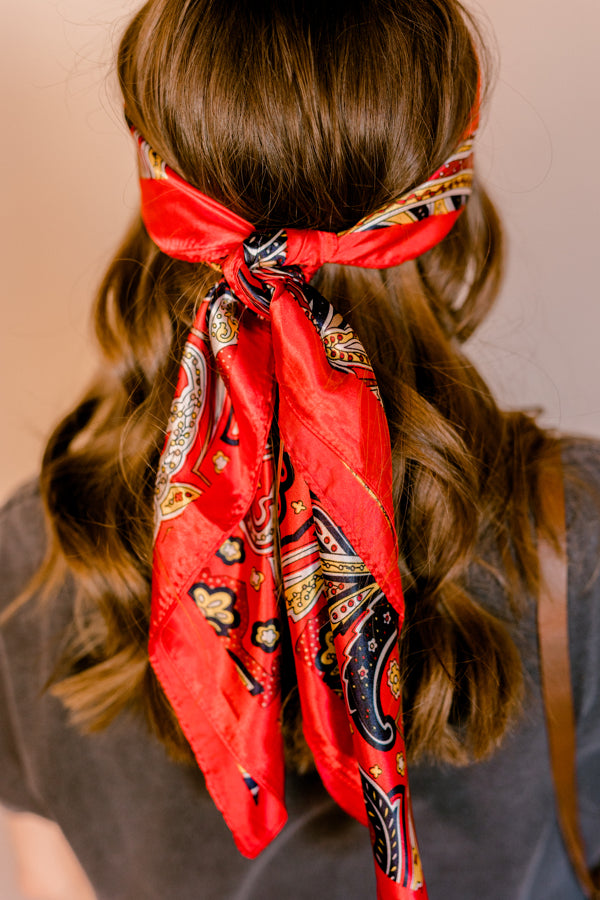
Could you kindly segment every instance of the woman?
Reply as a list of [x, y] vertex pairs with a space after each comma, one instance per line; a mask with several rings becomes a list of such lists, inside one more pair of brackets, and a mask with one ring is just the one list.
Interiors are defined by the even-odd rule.
[[[103, 281], [96, 318], [105, 367], [81, 403], [58, 427], [47, 448], [40, 487], [52, 533], [45, 563], [40, 497], [34, 488], [14, 500], [5, 514], [7, 605], [34, 574], [47, 604], [23, 603], [5, 624], [7, 713], [5, 802], [59, 821], [101, 897], [311, 895], [319, 888], [340, 896], [373, 896], [375, 885], [366, 832], [338, 807], [371, 824], [379, 896], [425, 896], [405, 779], [408, 757], [416, 821], [430, 897], [579, 897], [578, 889], [558, 842], [538, 687], [534, 601], [538, 580], [536, 529], [552, 533], [539, 487], [557, 442], [525, 414], [501, 412], [460, 347], [489, 309], [499, 281], [501, 244], [495, 212], [471, 174], [470, 141], [478, 120], [484, 54], [463, 11], [452, 0], [334, 5], [326, 13], [303, 5], [149, 2], [130, 25], [120, 46], [119, 71], [126, 110], [141, 156], [143, 225], [137, 222]], [[575, 700], [583, 733], [581, 785], [597, 785], [598, 760], [592, 649], [597, 645], [598, 587], [590, 587], [598, 541], [596, 446], [573, 442], [563, 446], [571, 536]], [[377, 814], [395, 816], [403, 831], [395, 870], [381, 847]], [[284, 821], [278, 726], [280, 694], [288, 763], [287, 826], [273, 842]], [[406, 616], [396, 658], [394, 616], [402, 615], [390, 518], [395, 518]], [[336, 590], [362, 604], [358, 618], [337, 619]], [[214, 799], [247, 856], [263, 851], [253, 863], [237, 854]], [[368, 812], [356, 801], [358, 761]], [[67, 711], [82, 728], [102, 729], [91, 737], [66, 724]], [[282, 588], [288, 616], [269, 603]], [[342, 566], [354, 566], [361, 578], [342, 579]], [[312, 758], [337, 806], [312, 773]], [[400, 684], [404, 703], [403, 728], [398, 727]], [[190, 762], [190, 744], [208, 782]], [[53, 693], [37, 696], [48, 679]]]

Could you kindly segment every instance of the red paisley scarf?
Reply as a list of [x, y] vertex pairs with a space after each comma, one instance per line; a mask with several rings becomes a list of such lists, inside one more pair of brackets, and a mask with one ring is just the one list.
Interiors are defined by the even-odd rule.
[[305, 734], [327, 791], [349, 814], [370, 827], [379, 899], [426, 897], [409, 798], [402, 727], [398, 638], [403, 612], [394, 519], [389, 431], [372, 369], [361, 342], [334, 308], [307, 281], [324, 262], [381, 268], [395, 266], [430, 249], [450, 231], [472, 190], [471, 135], [429, 180], [342, 234], [288, 229], [264, 233], [186, 183], [134, 132], [139, 148], [143, 220], [153, 241], [170, 257], [217, 266], [223, 276], [202, 303], [184, 351], [156, 484], [156, 527], [149, 657], [201, 767], [209, 790], [243, 854], [254, 857], [285, 825], [284, 768], [280, 729], [282, 652], [292, 656], [300, 695]]

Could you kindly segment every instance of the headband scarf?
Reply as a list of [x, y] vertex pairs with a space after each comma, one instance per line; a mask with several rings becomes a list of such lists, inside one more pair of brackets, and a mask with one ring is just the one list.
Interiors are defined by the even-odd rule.
[[149, 658], [205, 776], [207, 787], [243, 854], [254, 858], [285, 825], [283, 749], [280, 731], [282, 667], [295, 669], [306, 738], [325, 788], [344, 810], [370, 828], [379, 900], [426, 899], [409, 798], [401, 720], [401, 679], [398, 644], [403, 609], [394, 518], [389, 430], [371, 365], [357, 335], [307, 280], [326, 262], [377, 268], [391, 267], [428, 251], [450, 231], [472, 190], [471, 134], [432, 178], [342, 234], [291, 229], [263, 233], [184, 181], [134, 132], [139, 151], [143, 221], [152, 239], [167, 256], [217, 267], [223, 276], [203, 300], [185, 347], [156, 484], [156, 521]]

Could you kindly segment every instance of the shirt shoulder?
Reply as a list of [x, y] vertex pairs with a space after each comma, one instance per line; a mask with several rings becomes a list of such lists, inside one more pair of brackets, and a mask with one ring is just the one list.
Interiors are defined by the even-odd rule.
[[565, 500], [570, 615], [575, 618], [588, 615], [600, 629], [600, 622], [595, 619], [600, 616], [600, 442], [590, 439], [570, 439], [564, 443], [562, 456], [563, 460]]
[[567, 536], [569, 625], [570, 653], [575, 711], [579, 729], [585, 729], [587, 723], [597, 731], [594, 721], [600, 721], [600, 691], [597, 674], [600, 669], [600, 442], [590, 439], [578, 439], [565, 442], [563, 454]]
[[[29, 599], [11, 612], [0, 628], [0, 802], [14, 809], [30, 811], [42, 815], [47, 813], [28, 762], [30, 736], [23, 726], [21, 706], [32, 707], [31, 697], [39, 695], [42, 677], [38, 675], [38, 661], [40, 657], [40, 631], [32, 605], [36, 601]], [[43, 510], [38, 481], [31, 481], [21, 487], [8, 499], [0, 510], [0, 614], [9, 610], [11, 605], [22, 593], [41, 564], [45, 552], [46, 540]]]
[[0, 510], [0, 569], [2, 576], [0, 583], [0, 613], [18, 596], [38, 569], [44, 557], [47, 544], [47, 536], [42, 502], [38, 480], [34, 479], [21, 486], [9, 497]]

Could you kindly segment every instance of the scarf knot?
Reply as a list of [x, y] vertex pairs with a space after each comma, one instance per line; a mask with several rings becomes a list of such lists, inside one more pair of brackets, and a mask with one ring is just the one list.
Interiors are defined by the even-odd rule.
[[[384, 269], [425, 254], [446, 236], [461, 213], [472, 188], [472, 130], [476, 125], [476, 113], [457, 149], [431, 177], [341, 233], [291, 227], [262, 231], [187, 183], [160, 159], [140, 134], [134, 131], [139, 152], [143, 219], [151, 239], [170, 257], [215, 266], [224, 276], [202, 302], [185, 346], [157, 477], [156, 518], [149, 657], [205, 775], [208, 788], [243, 854], [254, 856], [268, 845], [285, 823], [283, 747], [280, 726], [284, 622], [290, 639], [285, 662], [295, 667], [305, 734], [326, 790], [351, 815], [370, 827], [379, 900], [427, 900], [412, 817], [401, 715], [402, 682], [398, 640], [403, 611], [395, 528], [389, 429], [370, 362], [358, 336], [333, 306], [307, 282], [324, 263]], [[256, 313], [244, 317], [241, 305]]]
[[286, 230], [281, 229], [264, 233], [253, 231], [222, 263], [223, 276], [234, 294], [243, 304], [265, 319], [269, 317], [271, 304], [277, 283], [289, 278], [295, 281], [303, 280], [302, 270], [297, 266], [286, 266], [288, 242]]

